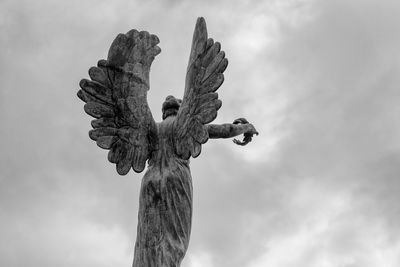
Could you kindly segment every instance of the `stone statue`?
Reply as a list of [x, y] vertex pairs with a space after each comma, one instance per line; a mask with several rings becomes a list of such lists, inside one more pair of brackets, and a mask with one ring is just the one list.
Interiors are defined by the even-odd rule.
[[141, 186], [137, 233], [134, 256], [133, 267], [179, 267], [188, 247], [191, 228], [192, 206], [192, 181], [189, 165], [189, 157], [196, 158], [201, 152], [201, 146], [210, 138], [228, 138], [244, 134], [243, 141], [233, 140], [237, 145], [246, 145], [258, 131], [242, 117], [231, 124], [214, 125], [209, 123], [215, 119], [221, 104], [216, 91], [224, 81], [223, 73], [227, 66], [228, 62], [223, 51], [220, 51], [220, 44], [207, 37], [206, 24], [204, 18], [198, 18], [195, 28], [187, 71], [184, 95], [182, 100], [169, 95], [162, 106], [163, 122], [155, 123], [147, 102], [147, 92], [149, 88], [149, 72], [152, 61], [161, 51], [157, 45], [159, 41], [158, 37], [145, 31], [132, 30], [125, 34], [119, 34], [111, 45], [107, 60], [100, 60], [97, 67], [90, 67], [89, 72], [90, 79], [81, 79], [78, 97], [85, 102], [84, 108], [85, 112], [96, 119], [91, 122], [93, 129], [88, 134], [102, 149], [108, 149], [108, 160], [116, 165], [117, 172], [121, 175], [126, 175], [132, 167], [137, 174], [143, 171], [148, 160], [148, 169], [143, 178]]

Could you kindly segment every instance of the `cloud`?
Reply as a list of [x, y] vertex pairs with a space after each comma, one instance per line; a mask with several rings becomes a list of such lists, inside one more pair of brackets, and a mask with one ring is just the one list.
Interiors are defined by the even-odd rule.
[[154, 117], [161, 118], [161, 102], [169, 94], [181, 96], [195, 17], [206, 17], [210, 36], [221, 42], [230, 61], [225, 82], [219, 91], [223, 104], [216, 122], [229, 122], [238, 117], [247, 117], [262, 134], [246, 147], [234, 146], [230, 140], [211, 140], [204, 146], [202, 155], [191, 163], [194, 186], [194, 211], [191, 243], [182, 267], [209, 266], [398, 266], [400, 250], [398, 228], [400, 218], [399, 199], [400, 128], [398, 123], [399, 77], [398, 32], [400, 24], [398, 16], [400, 5], [395, 1], [226, 1], [202, 3], [191, 1], [149, 2], [121, 1], [80, 1], [58, 2], [2, 1], [0, 25], [5, 35], [1, 38], [0, 97], [1, 146], [3, 151], [0, 157], [0, 232], [3, 238], [0, 244], [0, 265], [9, 266], [29, 265], [38, 266], [129, 266], [132, 260], [137, 218], [138, 197], [141, 175], [118, 176], [106, 159], [106, 152], [99, 149], [87, 137], [90, 118], [83, 113], [82, 104], [75, 96], [79, 80], [85, 76], [89, 67], [105, 56], [112, 39], [120, 32], [125, 32], [134, 27], [160, 36], [162, 52], [153, 64], [149, 100]]

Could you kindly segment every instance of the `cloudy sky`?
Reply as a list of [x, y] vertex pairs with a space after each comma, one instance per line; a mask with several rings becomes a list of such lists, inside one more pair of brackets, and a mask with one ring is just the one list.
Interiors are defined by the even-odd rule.
[[161, 119], [161, 104], [166, 95], [182, 96], [185, 72], [194, 24], [198, 16], [205, 16], [209, 35], [220, 42], [230, 62], [219, 95], [224, 102], [215, 123], [230, 122], [239, 117], [245, 117], [254, 124], [261, 134], [245, 147], [236, 146], [229, 140], [208, 141], [200, 157], [191, 162], [194, 190], [194, 211], [191, 243], [181, 267], [395, 267], [400, 266], [400, 74], [400, 2], [396, 0], [352, 0], [180, 1], [18, 0], [1, 0], [0, 5], [0, 145], [3, 151], [0, 156], [0, 265], [10, 267], [28, 266], [53, 267], [120, 267], [131, 266], [137, 221], [138, 195], [142, 174], [130, 173], [123, 177], [118, 176], [113, 165], [106, 161], [106, 151], [99, 149], [88, 137], [90, 117], [83, 112], [83, 104], [76, 96], [79, 80], [86, 77], [88, 68], [107, 55], [109, 46], [116, 35], [131, 29], [146, 30], [159, 36], [162, 52], [153, 63], [149, 101], [154, 117]]

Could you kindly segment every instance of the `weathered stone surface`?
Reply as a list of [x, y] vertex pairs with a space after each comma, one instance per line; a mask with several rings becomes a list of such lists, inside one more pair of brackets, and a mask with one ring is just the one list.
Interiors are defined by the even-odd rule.
[[201, 152], [201, 147], [210, 138], [230, 138], [244, 133], [244, 141], [233, 141], [242, 146], [251, 141], [253, 135], [258, 134], [254, 127], [243, 118], [235, 120], [232, 124], [213, 125], [209, 123], [215, 119], [222, 104], [215, 92], [222, 85], [224, 78], [223, 74], [228, 64], [220, 44], [207, 36], [206, 24], [203, 18], [199, 18], [196, 23], [188, 65], [183, 99], [179, 100], [169, 95], [163, 105], [163, 121], [158, 123], [154, 121], [147, 103], [147, 92], [149, 88], [149, 73], [151, 64], [155, 56], [160, 53], [158, 37], [145, 31], [132, 30], [125, 34], [119, 34], [111, 45], [107, 60], [100, 60], [97, 67], [90, 68], [89, 73], [91, 80], [83, 79], [80, 84], [82, 89], [78, 93], [78, 97], [85, 102], [84, 110], [90, 115], [97, 118], [90, 123], [94, 129], [89, 132], [89, 136], [102, 148], [110, 150], [108, 154], [108, 160], [116, 165], [117, 172], [122, 175], [127, 174], [131, 168], [137, 172], [142, 172], [148, 160], [148, 169], [143, 178], [140, 192], [139, 217], [134, 256], [133, 267], [179, 267], [189, 245], [192, 211], [192, 180], [189, 167], [189, 158], [198, 156]]

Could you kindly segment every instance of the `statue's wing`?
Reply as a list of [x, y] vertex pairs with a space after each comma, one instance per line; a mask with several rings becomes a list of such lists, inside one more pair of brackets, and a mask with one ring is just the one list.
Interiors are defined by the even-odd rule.
[[195, 28], [187, 71], [184, 96], [175, 121], [175, 133], [176, 151], [178, 155], [184, 159], [188, 159], [191, 156], [195, 158], [201, 153], [201, 145], [208, 141], [209, 136], [205, 124], [209, 123], [216, 118], [218, 109], [221, 107], [222, 102], [218, 98], [218, 94], [214, 92], [220, 87], [224, 80], [223, 73], [228, 65], [228, 61], [225, 57], [224, 51], [220, 51], [220, 44], [212, 39], [208, 39], [206, 25], [204, 18], [198, 18]]
[[122, 175], [127, 174], [132, 166], [134, 172], [141, 172], [145, 167], [146, 162], [153, 148], [156, 144], [156, 126], [147, 102], [147, 92], [149, 88], [149, 74], [150, 66], [155, 57], [162, 50], [156, 45], [160, 42], [156, 36], [143, 31], [132, 30], [125, 34], [119, 34], [113, 42], [108, 53], [108, 59], [99, 61], [97, 67], [90, 67], [89, 72], [90, 79], [83, 79], [80, 83], [81, 88], [78, 93], [78, 97], [85, 102], [84, 108], [85, 112], [95, 118], [91, 123], [93, 129], [89, 133], [90, 138], [96, 141], [99, 147], [110, 150], [108, 154], [108, 160], [116, 165], [117, 172]]

